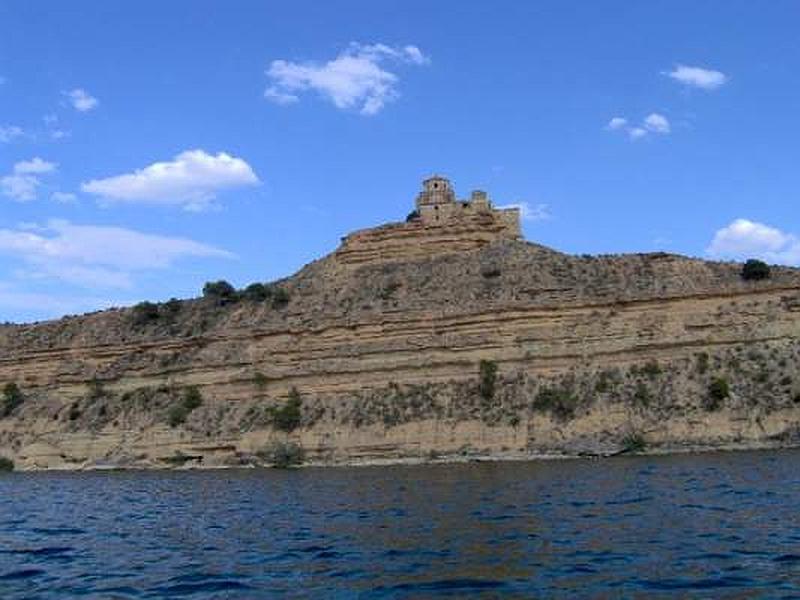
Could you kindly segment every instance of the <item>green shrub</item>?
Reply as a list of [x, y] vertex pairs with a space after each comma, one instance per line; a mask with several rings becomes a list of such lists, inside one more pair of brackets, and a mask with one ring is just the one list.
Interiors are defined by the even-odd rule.
[[237, 301], [239, 297], [238, 292], [229, 282], [222, 280], [214, 282], [207, 282], [203, 288], [203, 296], [221, 305]]
[[656, 360], [650, 360], [641, 368], [640, 372], [649, 378], [654, 379], [659, 376], [662, 372], [662, 368]]
[[599, 375], [597, 380], [595, 384], [595, 391], [602, 394], [611, 391], [613, 384], [613, 377], [611, 372], [607, 370], [603, 370]]
[[301, 445], [290, 442], [275, 442], [258, 451], [257, 455], [263, 460], [276, 468], [288, 468], [301, 465], [305, 460], [305, 452]]
[[13, 382], [10, 382], [5, 384], [2, 390], [2, 399], [0, 402], [0, 419], [8, 416], [18, 407], [24, 402], [24, 397], [17, 384]]
[[167, 421], [170, 427], [174, 428], [185, 423], [186, 419], [188, 418], [189, 412], [182, 404], [176, 404], [171, 406], [168, 412]]
[[497, 377], [497, 364], [493, 361], [485, 360], [481, 360], [479, 366], [479, 373], [480, 379], [479, 388], [479, 392], [482, 398], [489, 400], [494, 397]]
[[9, 458], [0, 456], [0, 472], [9, 472], [15, 470], [15, 465], [13, 461]]
[[163, 304], [161, 308], [166, 318], [170, 319], [174, 319], [180, 311], [182, 307], [182, 301], [175, 298], [171, 298]]
[[642, 452], [646, 447], [646, 442], [642, 434], [633, 432], [626, 435], [622, 440], [623, 453], [635, 453]]
[[721, 405], [725, 399], [729, 398], [730, 394], [730, 389], [728, 381], [725, 378], [717, 377], [710, 383], [708, 390], [708, 397], [705, 405], [706, 409], [710, 411], [717, 410]]
[[170, 407], [167, 417], [168, 424], [173, 428], [183, 424], [191, 413], [203, 403], [203, 399], [199, 389], [195, 386], [190, 386], [184, 390], [183, 396], [179, 402]]
[[577, 407], [577, 398], [568, 390], [561, 388], [544, 387], [539, 392], [533, 403], [533, 409], [545, 412], [549, 412], [554, 418], [564, 421], [574, 418]]
[[144, 301], [137, 304], [133, 307], [132, 312], [133, 320], [135, 325], [144, 325], [151, 322], [157, 321], [159, 317], [159, 310], [158, 305], [148, 301]]
[[202, 395], [197, 386], [190, 386], [184, 390], [183, 399], [183, 404], [189, 412], [190, 412], [202, 405], [203, 401]]
[[288, 433], [293, 431], [298, 428], [301, 422], [301, 415], [302, 400], [297, 389], [292, 387], [289, 393], [289, 397], [283, 406], [273, 410], [273, 423], [275, 428]]
[[742, 268], [741, 273], [742, 280], [761, 280], [768, 279], [771, 274], [770, 268], [767, 264], [760, 260], [754, 259], [748, 259]]
[[262, 302], [267, 300], [271, 295], [271, 289], [267, 286], [261, 283], [252, 283], [243, 290], [242, 295], [246, 300], [253, 302]]
[[267, 384], [269, 380], [267, 376], [262, 373], [257, 371], [253, 377], [253, 382], [259, 389], [263, 389]]
[[406, 223], [411, 222], [419, 219], [420, 217], [420, 213], [416, 210], [414, 210], [408, 214], [406, 218]]
[[285, 288], [281, 287], [277, 287], [272, 290], [272, 307], [276, 309], [284, 308], [288, 304], [290, 300], [290, 296], [288, 292]]

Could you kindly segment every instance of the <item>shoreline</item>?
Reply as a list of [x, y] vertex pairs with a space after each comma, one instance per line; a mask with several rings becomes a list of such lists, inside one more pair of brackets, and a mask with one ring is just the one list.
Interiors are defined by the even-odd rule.
[[313, 468], [370, 468], [408, 466], [433, 466], [460, 465], [476, 463], [529, 462], [569, 460], [604, 460], [623, 457], [641, 457], [672, 456], [721, 452], [756, 452], [800, 449], [800, 440], [793, 442], [755, 442], [708, 445], [701, 444], [656, 446], [639, 451], [619, 451], [611, 453], [578, 453], [574, 454], [552, 453], [529, 453], [517, 452], [458, 454], [440, 456], [435, 458], [406, 456], [402, 457], [355, 459], [346, 459], [339, 461], [310, 461], [288, 467], [277, 467], [266, 463], [233, 465], [189, 463], [177, 466], [164, 463], [120, 465], [108, 464], [86, 464], [73, 467], [21, 468], [4, 473], [58, 473], [148, 471], [156, 472], [175, 471], [183, 472], [190, 471], [267, 470], [293, 470]]

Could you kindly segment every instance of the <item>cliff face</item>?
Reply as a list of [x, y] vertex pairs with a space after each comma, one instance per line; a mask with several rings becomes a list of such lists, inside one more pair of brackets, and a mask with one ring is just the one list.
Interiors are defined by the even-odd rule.
[[[208, 466], [257, 462], [260, 451], [288, 442], [304, 447], [308, 460], [323, 462], [478, 455], [511, 456], [613, 452], [635, 438], [654, 448], [790, 443], [800, 440], [800, 270], [774, 267], [769, 279], [751, 283], [740, 278], [740, 265], [715, 263], [662, 254], [578, 258], [522, 241], [492, 240], [466, 251], [419, 254], [417, 244], [387, 260], [351, 261], [338, 251], [279, 283], [291, 298], [285, 307], [264, 299], [218, 300], [207, 298], [160, 306], [155, 313], [123, 308], [41, 324], [0, 327], [0, 383], [15, 382], [24, 401], [0, 422], [0, 451], [24, 468], [118, 465], [163, 466], [186, 462]], [[279, 416], [290, 395], [302, 401], [299, 426], [281, 426]], [[173, 414], [195, 385], [203, 404], [175, 419]]]

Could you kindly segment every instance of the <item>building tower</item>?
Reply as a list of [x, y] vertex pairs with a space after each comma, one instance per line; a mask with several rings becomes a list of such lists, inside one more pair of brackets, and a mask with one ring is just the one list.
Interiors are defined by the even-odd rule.
[[446, 178], [438, 175], [435, 175], [423, 181], [423, 189], [419, 194], [416, 200], [416, 209], [420, 217], [424, 223], [434, 224], [447, 219], [452, 212], [452, 208], [456, 203], [456, 196], [450, 181]]

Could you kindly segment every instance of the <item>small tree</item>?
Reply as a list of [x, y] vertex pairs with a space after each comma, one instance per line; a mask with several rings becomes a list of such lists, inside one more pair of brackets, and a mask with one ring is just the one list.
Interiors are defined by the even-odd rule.
[[203, 401], [202, 395], [197, 386], [191, 386], [185, 389], [183, 399], [183, 404], [189, 412], [194, 410], [202, 405]]
[[297, 444], [289, 442], [275, 442], [258, 451], [257, 454], [261, 459], [269, 463], [275, 468], [285, 469], [301, 465], [305, 459], [305, 452], [303, 448]]
[[725, 378], [717, 377], [710, 383], [708, 391], [708, 397], [706, 403], [706, 409], [710, 411], [717, 410], [725, 399], [727, 399], [730, 395], [730, 389], [728, 381]]
[[752, 281], [768, 279], [771, 274], [769, 265], [760, 260], [754, 259], [748, 259], [742, 268], [741, 273], [742, 280], [754, 280]]
[[173, 428], [184, 423], [190, 414], [203, 403], [203, 399], [199, 389], [195, 386], [191, 386], [186, 388], [180, 401], [169, 408], [167, 418], [168, 424]]
[[238, 294], [235, 288], [228, 282], [223, 280], [220, 280], [215, 282], [207, 282], [203, 288], [203, 296], [213, 300], [219, 304], [224, 304], [236, 301], [238, 298]]
[[171, 298], [162, 305], [163, 312], [168, 319], [172, 319], [177, 316], [180, 311], [182, 307], [183, 302], [175, 297]]
[[494, 397], [496, 385], [497, 373], [497, 364], [493, 361], [485, 360], [481, 360], [479, 366], [479, 375], [480, 377], [479, 390], [481, 397], [486, 400], [490, 400]]
[[420, 214], [417, 210], [413, 210], [407, 215], [406, 220], [407, 223], [417, 220], [420, 218]]
[[0, 403], [0, 418], [9, 416], [13, 411], [23, 403], [24, 398], [17, 384], [13, 382], [10, 382], [5, 384], [2, 390], [2, 400]]
[[635, 453], [642, 452], [646, 447], [646, 442], [642, 434], [635, 432], [630, 432], [622, 439], [623, 453]]
[[14, 470], [15, 466], [13, 460], [6, 457], [0, 456], [0, 472], [9, 472]]
[[299, 427], [302, 415], [301, 413], [302, 401], [300, 394], [296, 388], [292, 387], [289, 393], [289, 397], [283, 406], [273, 411], [273, 423], [276, 429], [289, 433]]
[[281, 287], [275, 287], [272, 292], [272, 308], [279, 309], [285, 307], [289, 303], [290, 297], [289, 293], [285, 288]]
[[159, 316], [159, 310], [158, 305], [147, 301], [138, 303], [134, 306], [132, 312], [134, 323], [137, 325], [143, 325], [158, 320]]
[[548, 412], [556, 419], [560, 421], [567, 421], [574, 418], [578, 405], [578, 399], [569, 388], [542, 387], [533, 402], [533, 409], [542, 412]]
[[252, 302], [263, 302], [269, 298], [271, 294], [271, 289], [261, 283], [252, 283], [245, 288], [242, 294], [245, 299]]

